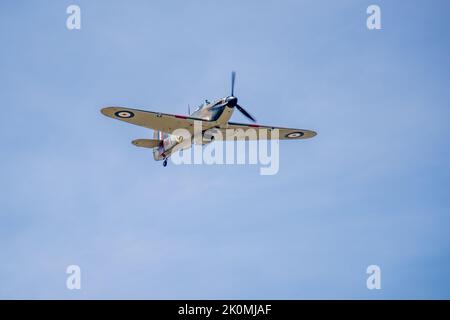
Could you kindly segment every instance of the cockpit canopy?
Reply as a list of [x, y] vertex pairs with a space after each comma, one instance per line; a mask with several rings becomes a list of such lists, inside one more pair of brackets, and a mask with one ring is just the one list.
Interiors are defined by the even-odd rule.
[[212, 103], [209, 100], [205, 99], [205, 102], [198, 106], [194, 111], [195, 112], [196, 112], [204, 108], [208, 107], [212, 107], [220, 104], [223, 103], [223, 98], [217, 100]]

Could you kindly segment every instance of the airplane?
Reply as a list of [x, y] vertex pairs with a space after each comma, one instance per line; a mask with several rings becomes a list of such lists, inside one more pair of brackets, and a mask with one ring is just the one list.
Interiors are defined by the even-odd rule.
[[[180, 149], [186, 149], [192, 146], [193, 141], [186, 141], [183, 136], [172, 134], [176, 129], [186, 129], [191, 135], [194, 134], [194, 123], [200, 123], [203, 135], [200, 139], [200, 144], [206, 144], [212, 142], [215, 136], [214, 134], [207, 135], [207, 131], [220, 131], [223, 140], [232, 139], [224, 133], [231, 131], [237, 133], [236, 136], [248, 129], [253, 129], [257, 132], [253, 137], [245, 136], [246, 139], [305, 139], [314, 137], [317, 133], [311, 130], [258, 125], [255, 118], [241, 106], [238, 103], [238, 99], [234, 94], [234, 89], [236, 74], [233, 70], [231, 74], [231, 95], [218, 99], [213, 102], [206, 100], [192, 113], [188, 110], [188, 115], [183, 115], [169, 114], [115, 106], [106, 107], [100, 110], [102, 114], [109, 117], [154, 130], [154, 134], [153, 139], [139, 139], [131, 141], [135, 146], [153, 149], [154, 161], [163, 161], [163, 166], [167, 167], [167, 160], [174, 151], [179, 150], [181, 143], [185, 143]], [[239, 111], [247, 118], [254, 124], [235, 123], [229, 121], [235, 109]], [[270, 134], [274, 129], [278, 129], [278, 136]]]

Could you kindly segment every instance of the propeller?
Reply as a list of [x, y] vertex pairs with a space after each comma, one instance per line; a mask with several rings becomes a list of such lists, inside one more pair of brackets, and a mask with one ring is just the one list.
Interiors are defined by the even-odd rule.
[[253, 122], [256, 122], [256, 119], [250, 114], [242, 107], [240, 105], [236, 105], [236, 108], [245, 116]]
[[248, 112], [241, 106], [237, 103], [238, 101], [237, 97], [234, 96], [234, 87], [235, 83], [236, 73], [235, 71], [232, 71], [231, 76], [231, 95], [227, 97], [224, 104], [219, 107], [226, 106], [228, 106], [232, 108], [236, 107], [242, 114], [253, 122], [256, 122], [256, 119]]
[[231, 96], [234, 96], [234, 88], [236, 73], [235, 71], [232, 71], [231, 76]]

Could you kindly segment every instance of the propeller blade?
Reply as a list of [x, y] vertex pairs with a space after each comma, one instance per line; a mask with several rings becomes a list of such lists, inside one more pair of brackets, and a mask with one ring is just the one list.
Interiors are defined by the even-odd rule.
[[236, 73], [235, 71], [232, 71], [231, 78], [231, 96], [234, 96], [234, 88]]
[[256, 122], [256, 119], [251, 115], [243, 108], [239, 105], [236, 105], [236, 108], [249, 119], [254, 122]]

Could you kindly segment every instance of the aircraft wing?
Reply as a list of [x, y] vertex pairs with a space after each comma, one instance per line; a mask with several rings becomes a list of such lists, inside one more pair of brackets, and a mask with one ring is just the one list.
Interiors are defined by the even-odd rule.
[[101, 110], [102, 114], [109, 117], [126, 122], [151, 129], [168, 133], [172, 133], [174, 130], [182, 128], [186, 129], [193, 134], [194, 121], [202, 121], [206, 130], [211, 127], [207, 125], [209, 121], [182, 115], [177, 115], [161, 113], [128, 108], [120, 107], [106, 107]]
[[[315, 137], [316, 132], [310, 130], [267, 126], [252, 124], [245, 124], [229, 122], [221, 127], [216, 127], [217, 123], [213, 121], [209, 121], [188, 116], [168, 114], [121, 107], [106, 107], [101, 110], [102, 114], [109, 117], [136, 125], [163, 132], [170, 133], [177, 129], [183, 128], [188, 130], [192, 135], [194, 132], [194, 121], [201, 121], [203, 130], [221, 131], [223, 140], [231, 140], [236, 138], [244, 138], [248, 140], [269, 139], [276, 139], [271, 130], [279, 129], [279, 135], [278, 139], [303, 139]], [[231, 137], [226, 135], [227, 130], [232, 130], [235, 134]]]
[[[229, 122], [228, 124], [223, 126], [219, 129], [210, 129], [213, 130], [220, 130], [222, 134], [224, 140], [232, 140], [236, 137], [242, 139], [250, 140], [269, 139], [274, 139], [277, 137], [273, 133], [273, 129], [278, 129], [279, 134], [278, 139], [283, 140], [303, 139], [312, 138], [318, 134], [314, 131], [302, 129], [288, 128], [269, 126], [260, 125], [254, 124], [245, 124]], [[232, 130], [234, 136], [227, 135], [227, 130]], [[253, 130], [246, 130], [248, 129], [255, 129]]]

